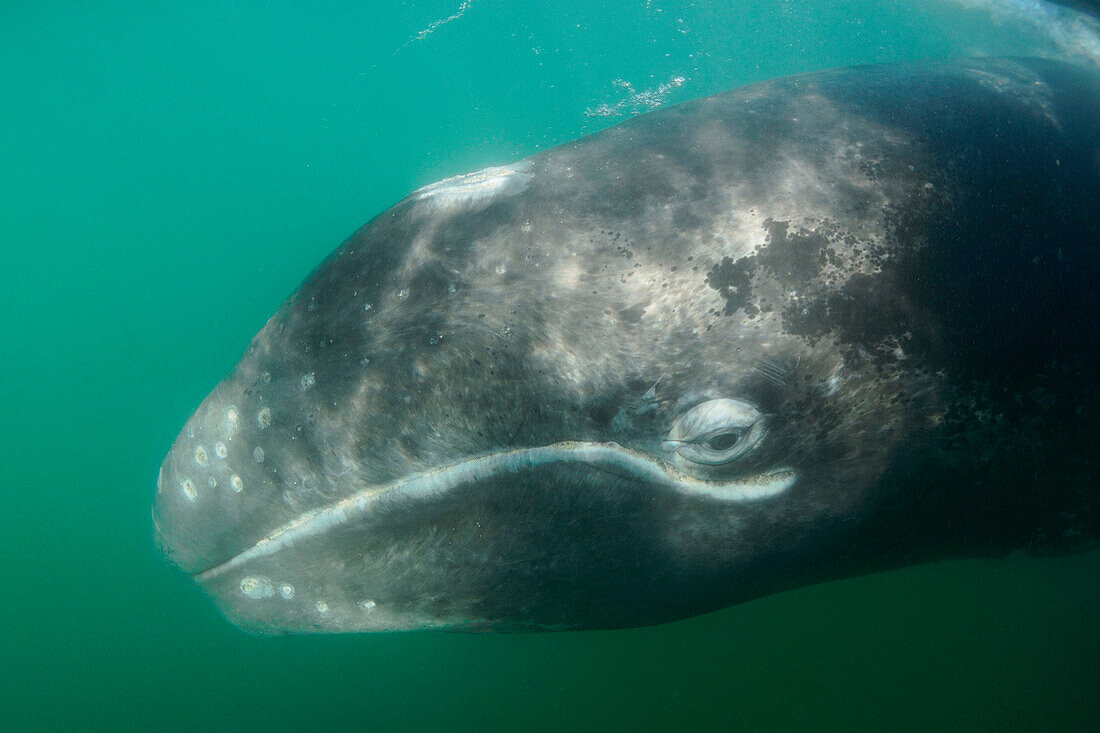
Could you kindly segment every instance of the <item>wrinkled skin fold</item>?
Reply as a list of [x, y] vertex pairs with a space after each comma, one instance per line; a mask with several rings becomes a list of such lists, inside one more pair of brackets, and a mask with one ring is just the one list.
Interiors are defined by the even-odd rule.
[[241, 627], [257, 633], [337, 632], [420, 628], [534, 630], [628, 627], [678, 619], [797, 586], [937, 558], [1089, 549], [1100, 537], [1096, 467], [1100, 184], [1100, 81], [1095, 72], [1045, 60], [1007, 59], [840, 69], [762, 83], [653, 113], [519, 162], [453, 177], [419, 190], [363, 227], [317, 268], [256, 336], [242, 360], [191, 416], [162, 466], [152, 513], [157, 546]]

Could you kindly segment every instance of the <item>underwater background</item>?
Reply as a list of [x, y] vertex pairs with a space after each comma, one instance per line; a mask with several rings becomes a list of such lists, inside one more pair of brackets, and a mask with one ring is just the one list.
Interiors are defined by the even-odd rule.
[[249, 637], [222, 619], [211, 601], [156, 556], [149, 508], [160, 463], [190, 412], [235, 363], [256, 331], [317, 263], [360, 225], [417, 187], [444, 177], [512, 161], [655, 108], [768, 78], [854, 63], [982, 55], [1042, 55], [1100, 64], [1100, 21], [1064, 8], [1025, 0], [894, 1], [430, 0], [411, 2], [12, 2], [0, 4], [0, 612], [0, 730], [133, 729], [144, 730], [342, 728], [373, 730], [571, 729], [1095, 730], [1100, 713], [1100, 552], [1057, 558], [1010, 557], [946, 562], [803, 588], [681, 622], [625, 631], [517, 635], [420, 633], [272, 638]]

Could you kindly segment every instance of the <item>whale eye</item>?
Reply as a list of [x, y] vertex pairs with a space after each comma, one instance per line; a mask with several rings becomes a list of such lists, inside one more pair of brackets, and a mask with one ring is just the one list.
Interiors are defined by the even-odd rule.
[[756, 407], [743, 401], [723, 398], [707, 401], [696, 406], [676, 420], [663, 444], [668, 449], [676, 452], [679, 457], [691, 463], [715, 466], [730, 463], [756, 448], [765, 436], [763, 415]]
[[729, 429], [721, 432], [702, 441], [702, 445], [711, 450], [718, 451], [726, 451], [734, 447], [743, 437], [747, 431], [735, 429]]

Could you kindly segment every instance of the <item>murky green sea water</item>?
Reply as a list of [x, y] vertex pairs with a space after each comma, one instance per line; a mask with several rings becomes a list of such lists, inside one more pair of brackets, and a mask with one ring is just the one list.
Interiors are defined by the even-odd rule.
[[849, 63], [972, 55], [1045, 54], [1096, 64], [1097, 44], [1079, 18], [1028, 2], [748, 1], [426, 0], [400, 3], [162, 2], [8, 2], [0, 6], [0, 677], [0, 729], [162, 729], [563, 730], [576, 729], [1094, 730], [1100, 708], [1100, 553], [1042, 560], [1025, 557], [942, 563], [801, 589], [678, 623], [618, 632], [511, 635], [396, 634], [263, 639], [246, 636], [223, 620], [213, 605], [153, 552], [149, 510], [158, 466], [183, 422], [302, 277], [350, 232], [414, 188], [445, 176], [510, 161], [645, 111], [761, 79]]

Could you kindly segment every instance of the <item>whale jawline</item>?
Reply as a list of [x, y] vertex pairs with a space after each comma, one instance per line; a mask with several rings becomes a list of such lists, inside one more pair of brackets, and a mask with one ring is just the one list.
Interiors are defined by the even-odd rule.
[[746, 503], [764, 500], [781, 495], [797, 482], [797, 474], [790, 468], [776, 468], [749, 476], [721, 481], [701, 479], [680, 471], [660, 458], [613, 443], [566, 441], [543, 446], [502, 451], [472, 458], [425, 472], [404, 477], [389, 484], [366, 488], [346, 498], [303, 514], [224, 562], [192, 575], [199, 582], [209, 581], [250, 561], [271, 555], [298, 542], [366, 517], [382, 502], [397, 498], [415, 501], [437, 498], [461, 486], [489, 480], [508, 473], [516, 473], [551, 465], [574, 464], [630, 479], [687, 496], [706, 497], [726, 503]]

